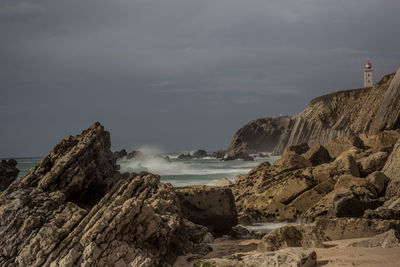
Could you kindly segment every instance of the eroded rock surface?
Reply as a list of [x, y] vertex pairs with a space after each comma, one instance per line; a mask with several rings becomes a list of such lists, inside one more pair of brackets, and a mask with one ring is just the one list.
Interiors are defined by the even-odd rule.
[[207, 235], [207, 229], [191, 222], [184, 218], [180, 209], [179, 201], [172, 186], [160, 183], [160, 177], [149, 173], [121, 175], [115, 162], [115, 158], [110, 149], [110, 140], [109, 135], [98, 122], [75, 137], [69, 136], [56, 145], [47, 156], [23, 178], [12, 183], [0, 196], [0, 266], [171, 266], [177, 254], [193, 250]]

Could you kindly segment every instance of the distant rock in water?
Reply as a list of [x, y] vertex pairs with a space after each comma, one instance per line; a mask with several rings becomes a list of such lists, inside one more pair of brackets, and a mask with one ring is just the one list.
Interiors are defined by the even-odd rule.
[[131, 174], [120, 174], [113, 154], [110, 149], [110, 136], [98, 122], [89, 128], [76, 136], [68, 136], [55, 146], [47, 156], [23, 178], [14, 182], [0, 194], [0, 266], [172, 266], [177, 255], [197, 249], [203, 244], [203, 240], [210, 239], [206, 227], [194, 224], [182, 216], [179, 200], [172, 185], [160, 183], [160, 177], [149, 173]]
[[8, 159], [10, 160], [1, 160], [0, 163], [0, 192], [6, 189], [18, 176], [19, 171], [16, 167], [17, 163], [18, 162], [13, 159]]
[[337, 92], [315, 98], [310, 103], [305, 110], [295, 116], [289, 117], [264, 118], [251, 121], [236, 132], [227, 152], [234, 155], [242, 152], [255, 153], [272, 150], [275, 155], [280, 155], [287, 146], [303, 143], [307, 143], [311, 146], [319, 144], [326, 144], [330, 141], [352, 134], [358, 135], [362, 133], [375, 134], [383, 130], [391, 130], [400, 128], [400, 68], [396, 74], [387, 75], [371, 88], [364, 88]]
[[121, 149], [123, 150], [117, 151], [114, 152], [114, 156], [118, 159], [125, 157], [128, 155], [127, 151], [125, 149]]

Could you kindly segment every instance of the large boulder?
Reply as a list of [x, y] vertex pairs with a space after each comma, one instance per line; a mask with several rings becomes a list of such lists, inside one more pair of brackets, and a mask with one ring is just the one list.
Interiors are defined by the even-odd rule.
[[331, 159], [331, 158], [327, 149], [324, 147], [320, 145], [316, 145], [303, 154], [302, 155], [303, 157], [311, 162], [313, 166], [322, 165], [320, 164], [328, 163]]
[[6, 189], [18, 176], [19, 171], [16, 167], [18, 162], [13, 159], [8, 159], [10, 160], [1, 160], [0, 163], [0, 192]]
[[386, 196], [388, 199], [393, 197], [395, 196], [399, 197], [400, 195], [400, 139], [395, 145], [393, 151], [390, 155], [385, 165], [382, 170], [382, 171], [390, 180], [386, 190]]
[[287, 225], [280, 228], [274, 230], [263, 237], [261, 243], [259, 243], [258, 250], [262, 252], [267, 251], [273, 251], [278, 250], [283, 248], [294, 247], [310, 247], [308, 248], [317, 247], [323, 247], [323, 241], [322, 236], [311, 227], [304, 225]]
[[331, 158], [335, 158], [342, 153], [347, 150], [353, 147], [362, 148], [364, 148], [364, 144], [362, 140], [358, 136], [352, 135], [347, 135], [347, 136], [331, 141], [325, 145], [325, 147], [328, 151]]
[[115, 158], [110, 149], [110, 136], [98, 122], [77, 136], [69, 136], [56, 145], [46, 157], [24, 177], [12, 183], [0, 196], [0, 266], [171, 266], [177, 255], [193, 250], [207, 235], [207, 228], [192, 223], [182, 216], [178, 199], [171, 185], [160, 183], [160, 176], [147, 173], [121, 175], [115, 162]]
[[375, 187], [377, 193], [380, 194], [384, 191], [389, 180], [385, 174], [379, 171], [377, 171], [370, 174], [366, 177], [366, 180]]
[[380, 171], [384, 166], [389, 155], [387, 152], [377, 152], [369, 156], [363, 158], [357, 161], [359, 168], [360, 174], [363, 178], [364, 177], [371, 173], [375, 171]]
[[192, 222], [208, 227], [210, 231], [217, 235], [227, 234], [233, 226], [237, 225], [238, 222], [236, 208], [234, 198], [231, 189], [224, 187], [202, 186], [188, 186], [186, 187], [176, 188], [176, 193], [178, 197], [183, 215]]
[[207, 267], [211, 266], [216, 267], [251, 267], [262, 266], [299, 267], [309, 267], [316, 266], [317, 262], [317, 254], [312, 250], [304, 248], [287, 248], [281, 250], [268, 252], [245, 255], [240, 255], [236, 257], [222, 258], [215, 258], [207, 259], [196, 262], [194, 266], [199, 267]]
[[306, 159], [302, 156], [293, 151], [288, 151], [283, 154], [282, 158], [274, 162], [273, 165], [278, 166], [279, 166], [283, 169], [294, 169], [292, 170], [299, 169], [309, 167], [313, 166], [312, 165], [310, 161]]

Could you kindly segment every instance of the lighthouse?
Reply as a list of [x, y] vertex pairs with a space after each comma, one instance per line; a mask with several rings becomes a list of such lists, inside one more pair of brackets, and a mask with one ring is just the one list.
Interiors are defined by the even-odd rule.
[[368, 60], [365, 65], [364, 74], [364, 87], [372, 87], [373, 85], [373, 71], [372, 66], [369, 60]]

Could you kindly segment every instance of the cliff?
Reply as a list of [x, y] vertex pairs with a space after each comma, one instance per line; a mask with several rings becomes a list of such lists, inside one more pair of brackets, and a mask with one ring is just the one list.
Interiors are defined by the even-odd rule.
[[371, 88], [363, 88], [337, 92], [318, 97], [312, 100], [305, 110], [295, 116], [287, 117], [258, 119], [247, 124], [237, 131], [228, 149], [228, 153], [237, 153], [245, 151], [252, 153], [272, 150], [274, 154], [282, 154], [283, 150], [288, 146], [305, 142], [312, 146], [316, 144], [325, 144], [332, 140], [351, 134], [374, 133], [384, 130], [398, 129], [400, 125], [400, 68], [396, 74], [390, 74], [385, 76]]

